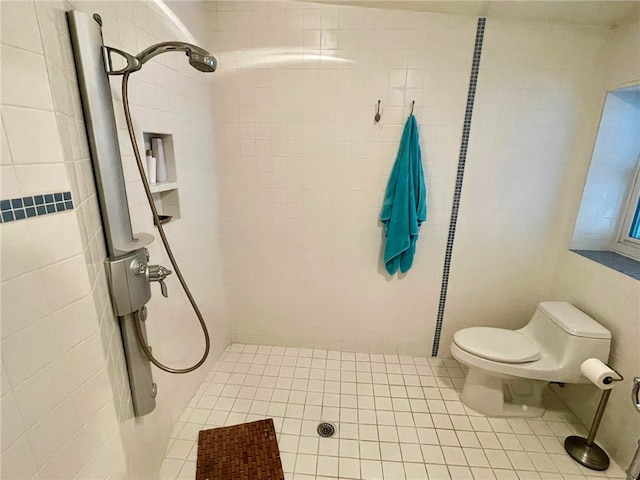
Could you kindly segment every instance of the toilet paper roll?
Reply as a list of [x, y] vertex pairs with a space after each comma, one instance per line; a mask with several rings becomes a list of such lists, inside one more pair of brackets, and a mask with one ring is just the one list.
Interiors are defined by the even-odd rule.
[[597, 358], [591, 358], [584, 361], [581, 365], [581, 373], [599, 388], [604, 390], [613, 388], [613, 379], [617, 378], [618, 376], [613, 370]]

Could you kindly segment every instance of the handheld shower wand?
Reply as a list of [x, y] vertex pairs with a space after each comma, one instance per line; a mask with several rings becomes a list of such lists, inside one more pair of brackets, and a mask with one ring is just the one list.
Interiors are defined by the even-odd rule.
[[[195, 45], [184, 42], [174, 41], [157, 43], [147, 48], [135, 56], [121, 50], [111, 47], [105, 46], [103, 47], [107, 70], [108, 75], [122, 75], [126, 73], [132, 73], [141, 69], [142, 65], [154, 57], [160, 54], [169, 52], [182, 51], [189, 57], [189, 62], [193, 67], [202, 72], [207, 73], [214, 72], [217, 67], [217, 62], [214, 56], [205, 50]], [[114, 70], [112, 53], [116, 53], [122, 57], [127, 61], [127, 65], [123, 68]]]
[[[144, 354], [150, 362], [160, 369], [169, 373], [178, 374], [188, 373], [200, 367], [207, 359], [210, 349], [210, 339], [207, 327], [201, 312], [187, 285], [175, 258], [156, 209], [149, 184], [145, 174], [142, 159], [137, 144], [130, 111], [128, 95], [128, 80], [130, 74], [141, 69], [143, 64], [157, 55], [168, 52], [177, 51], [184, 51], [189, 58], [189, 63], [198, 70], [204, 72], [214, 72], [218, 64], [215, 57], [205, 50], [197, 46], [183, 42], [163, 42], [147, 48], [135, 56], [111, 47], [103, 46], [104, 58], [108, 75], [123, 75], [122, 84], [122, 93], [125, 118], [140, 177], [144, 188], [146, 197], [152, 212], [154, 222], [158, 229], [163, 244], [177, 277], [199, 321], [205, 337], [205, 350], [200, 360], [190, 367], [182, 369], [171, 368], [158, 361], [153, 355], [144, 337], [138, 314], [135, 315], [135, 328], [137, 339]], [[123, 69], [113, 70], [112, 53], [116, 53], [126, 59], [127, 64]]]

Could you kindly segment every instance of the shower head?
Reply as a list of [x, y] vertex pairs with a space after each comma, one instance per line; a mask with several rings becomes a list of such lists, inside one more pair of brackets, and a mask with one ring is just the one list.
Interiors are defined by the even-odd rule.
[[141, 64], [145, 63], [153, 57], [162, 53], [174, 51], [184, 51], [189, 58], [189, 63], [198, 70], [204, 72], [214, 72], [217, 66], [217, 62], [214, 56], [205, 50], [195, 45], [183, 42], [176, 42], [163, 42], [149, 47], [138, 54], [137, 57]]
[[[160, 43], [151, 46], [141, 52], [136, 56], [131, 55], [121, 50], [111, 47], [104, 47], [107, 72], [110, 75], [117, 75], [134, 72], [141, 69], [142, 65], [154, 57], [165, 52], [182, 51], [188, 56], [190, 65], [202, 72], [208, 73], [216, 70], [217, 66], [217, 62], [214, 56], [205, 50], [195, 45], [184, 42], [173, 41]], [[126, 59], [127, 63], [126, 67], [118, 70], [114, 69], [111, 56], [113, 51]]]

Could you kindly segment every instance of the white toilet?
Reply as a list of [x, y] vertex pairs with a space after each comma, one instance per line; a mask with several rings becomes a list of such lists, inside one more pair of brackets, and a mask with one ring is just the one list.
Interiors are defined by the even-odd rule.
[[543, 388], [550, 382], [577, 383], [588, 383], [587, 379], [581, 374], [580, 367], [583, 361], [589, 358], [597, 358], [606, 363], [608, 359], [612, 334], [593, 319], [567, 302], [548, 301], [539, 304], [532, 318], [527, 325], [518, 330], [511, 330], [488, 327], [473, 327], [460, 330], [454, 334], [451, 350], [453, 357], [469, 368], [461, 398], [462, 402], [475, 411], [494, 417], [539, 417], [545, 412], [541, 404]]

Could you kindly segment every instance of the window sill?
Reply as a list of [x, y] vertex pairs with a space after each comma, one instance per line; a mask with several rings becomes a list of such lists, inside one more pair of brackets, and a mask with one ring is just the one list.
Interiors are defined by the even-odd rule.
[[638, 261], [611, 251], [591, 250], [570, 250], [577, 254], [590, 259], [600, 264], [608, 267], [633, 278], [640, 281], [640, 261]]

